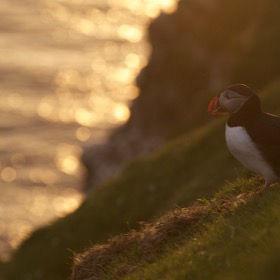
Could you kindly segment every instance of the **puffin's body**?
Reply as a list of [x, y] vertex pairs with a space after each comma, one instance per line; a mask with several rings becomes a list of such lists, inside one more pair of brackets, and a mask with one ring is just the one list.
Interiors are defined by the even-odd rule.
[[241, 84], [237, 84], [230, 87], [219, 95], [213, 98], [209, 104], [208, 111], [212, 115], [230, 114], [226, 126], [226, 140], [228, 148], [235, 158], [237, 158], [245, 167], [258, 174], [264, 177], [266, 186], [276, 182], [280, 181], [280, 119], [279, 117], [262, 112], [259, 98], [248, 86]]

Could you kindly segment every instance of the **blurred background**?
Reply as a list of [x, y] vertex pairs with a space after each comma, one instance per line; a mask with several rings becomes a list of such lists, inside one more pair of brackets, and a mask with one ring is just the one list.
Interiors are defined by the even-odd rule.
[[[1, 115], [0, 124], [0, 193], [0, 260], [8, 260], [12, 251], [35, 229], [69, 213], [77, 208], [84, 198], [84, 174], [89, 173], [79, 162], [84, 150], [94, 145], [103, 143], [113, 131], [129, 119], [131, 102], [140, 95], [135, 80], [140, 71], [146, 64], [151, 51], [147, 42], [146, 29], [152, 19], [157, 17], [161, 12], [168, 13], [174, 12], [177, 6], [177, 0], [39, 0], [0, 0], [0, 108]], [[90, 150], [84, 154], [92, 155]]]

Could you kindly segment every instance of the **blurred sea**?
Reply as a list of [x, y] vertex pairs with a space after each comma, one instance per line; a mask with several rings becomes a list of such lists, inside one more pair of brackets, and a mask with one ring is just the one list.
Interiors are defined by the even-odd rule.
[[102, 142], [112, 128], [122, 124], [129, 118], [129, 103], [139, 95], [137, 89], [134, 85], [134, 79], [146, 62], [149, 48], [145, 40], [145, 29], [150, 20], [158, 15], [160, 11], [171, 12], [176, 8], [177, 0], [0, 0], [0, 156], [0, 259], [7, 260], [12, 252], [25, 237], [33, 230], [75, 210], [84, 198], [81, 192], [82, 170], [79, 163], [82, 147]]

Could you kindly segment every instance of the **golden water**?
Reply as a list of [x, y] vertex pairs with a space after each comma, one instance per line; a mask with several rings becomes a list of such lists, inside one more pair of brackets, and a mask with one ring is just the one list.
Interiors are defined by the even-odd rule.
[[139, 95], [137, 89], [134, 85], [134, 79], [146, 62], [149, 48], [145, 40], [145, 29], [149, 21], [157, 16], [161, 10], [168, 12], [175, 10], [176, 0], [8, 0], [0, 0], [0, 156], [0, 259], [8, 259], [13, 249], [36, 228], [63, 216], [77, 208], [83, 199], [81, 188], [82, 171], [79, 162], [82, 147], [101, 142], [105, 139], [109, 129], [125, 122], [129, 116], [129, 103]]

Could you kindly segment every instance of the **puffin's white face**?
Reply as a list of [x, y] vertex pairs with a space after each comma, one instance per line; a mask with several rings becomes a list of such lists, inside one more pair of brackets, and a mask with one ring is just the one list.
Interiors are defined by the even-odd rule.
[[252, 95], [242, 95], [234, 91], [230, 90], [226, 90], [219, 95], [218, 101], [221, 107], [223, 107], [229, 114], [235, 113], [242, 107], [251, 96]]
[[210, 101], [208, 108], [208, 112], [212, 115], [220, 115], [236, 113], [251, 97], [252, 96], [249, 92], [245, 94], [241, 94], [237, 92], [230, 89], [228, 89], [216, 96]]

